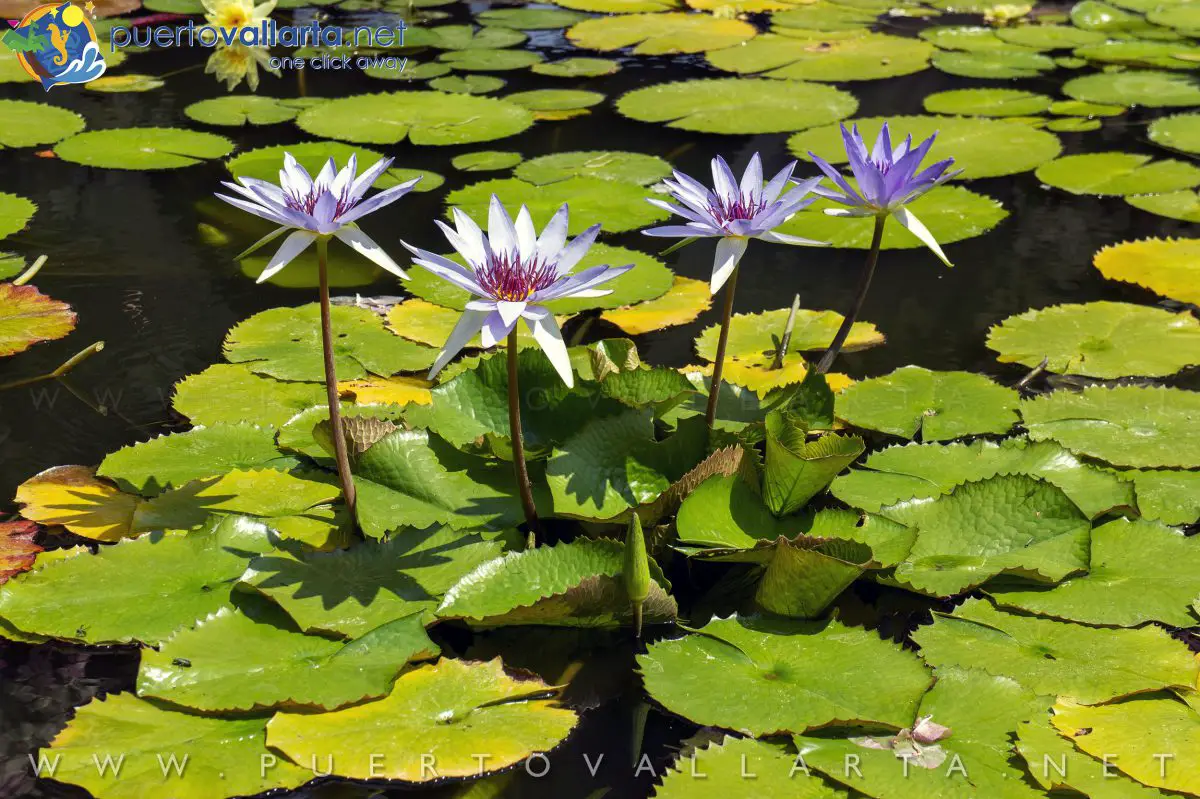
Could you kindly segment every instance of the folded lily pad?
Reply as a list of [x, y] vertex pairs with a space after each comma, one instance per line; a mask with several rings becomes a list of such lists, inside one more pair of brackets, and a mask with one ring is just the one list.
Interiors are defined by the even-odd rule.
[[479, 533], [458, 533], [446, 527], [429, 531], [408, 529], [384, 541], [361, 541], [347, 549], [326, 553], [303, 551], [270, 553], [254, 559], [240, 576], [240, 586], [261, 593], [279, 605], [305, 633], [357, 638], [389, 622], [434, 609], [445, 592], [469, 571], [500, 554], [500, 544], [483, 538]]
[[1134, 495], [1126, 481], [1110, 472], [1087, 464], [1052, 441], [1030, 442], [1024, 439], [1007, 439], [1000, 442], [978, 440], [970, 443], [897, 445], [872, 453], [861, 466], [835, 479], [830, 492], [847, 504], [875, 513], [885, 506], [906, 500], [931, 499], [967, 482], [984, 480], [1002, 474], [1023, 474], [1039, 478], [1059, 488], [1091, 519], [1118, 508], [1134, 506]]
[[1022, 116], [1039, 114], [1047, 110], [1053, 104], [1053, 98], [1047, 95], [1015, 89], [959, 89], [939, 92], [926, 96], [923, 102], [925, 110], [932, 113], [992, 117]]
[[1200, 304], [1200, 262], [1196, 259], [1200, 251], [1200, 239], [1146, 239], [1123, 242], [1103, 248], [1094, 257], [1094, 265], [1106, 278], [1134, 283], [1164, 296], [1194, 304]]
[[920, 699], [932, 682], [932, 674], [915, 654], [881, 638], [873, 631], [843, 626], [839, 621], [807, 622], [730, 617], [715, 619], [686, 637], [653, 643], [636, 659], [648, 694], [667, 709], [701, 725], [722, 727], [755, 736], [803, 732], [837, 723], [871, 723], [898, 729], [911, 723]]
[[1172, 160], [1151, 161], [1151, 156], [1128, 153], [1110, 152], [1072, 155], [1062, 157], [1041, 165], [1035, 173], [1039, 181], [1074, 194], [1114, 195], [1147, 194], [1192, 188], [1200, 183], [1200, 168], [1182, 161]]
[[800, 510], [813, 497], [828, 486], [835, 476], [861, 455], [864, 450], [863, 440], [859, 437], [826, 433], [809, 442], [807, 427], [798, 423], [783, 412], [769, 413], [766, 420], [766, 463], [763, 475], [762, 491], [767, 505], [775, 515], [784, 516]]
[[1148, 70], [1126, 70], [1091, 74], [1070, 80], [1061, 87], [1064, 94], [1078, 100], [1100, 103], [1109, 103], [1127, 106], [1166, 107], [1185, 107], [1200, 104], [1200, 87], [1191, 76], [1176, 72]]
[[544, 62], [530, 66], [531, 72], [537, 74], [558, 77], [594, 77], [616, 73], [621, 67], [619, 62], [611, 59], [582, 57], [571, 57], [552, 62]]
[[1049, 371], [1065, 374], [1078, 374], [1108, 379], [1131, 375], [1164, 376], [1173, 374], [1190, 365], [1200, 363], [1200, 321], [1188, 313], [1174, 313], [1162, 309], [1125, 303], [1100, 301], [1084, 304], [1070, 304], [1030, 311], [1008, 318], [989, 331], [988, 346], [999, 353], [999, 361], [1035, 367], [1046, 357]]
[[496, 194], [507, 207], [529, 206], [536, 226], [544, 226], [563, 203], [570, 203], [570, 234], [578, 234], [596, 222], [601, 222], [607, 232], [619, 232], [637, 229], [667, 219], [669, 213], [646, 202], [651, 195], [647, 189], [636, 183], [585, 176], [579, 176], [558, 181], [547, 186], [540, 186], [516, 178], [494, 179], [472, 184], [452, 192], [446, 198], [447, 206], [458, 207], [474, 219], [486, 219], [490, 198]]
[[419, 613], [383, 625], [348, 643], [307, 635], [251, 618], [227, 606], [199, 622], [194, 628], [182, 630], [156, 650], [147, 650], [142, 657], [137, 683], [137, 695], [204, 712], [245, 711], [272, 707], [332, 709], [389, 694], [396, 676], [412, 661], [435, 658], [440, 651], [426, 633]]
[[[927, 157], [932, 161], [953, 157], [955, 169], [963, 169], [962, 180], [1013, 174], [1032, 169], [1058, 156], [1062, 146], [1055, 135], [1013, 121], [939, 116], [900, 116], [891, 118], [873, 117], [853, 120], [866, 140], [873, 140], [885, 122], [889, 122], [893, 140], [898, 141], [911, 134], [915, 143], [937, 133], [937, 138]], [[788, 140], [788, 148], [798, 157], [807, 160], [809, 150], [831, 163], [839, 164], [847, 161], [838, 124], [797, 133]], [[914, 203], [913, 208], [927, 226], [931, 224]], [[867, 219], [868, 239], [871, 221]], [[924, 196], [934, 196], [937, 190]], [[848, 220], [836, 220], [844, 225]]]
[[407, 91], [389, 94], [359, 95], [335, 99], [304, 111], [296, 118], [296, 125], [310, 134], [359, 143], [395, 144], [407, 140], [416, 145], [457, 145], [500, 139], [523, 131], [533, 123], [532, 115], [527, 109], [500, 99], [426, 91]]
[[724, 71], [742, 74], [762, 73], [763, 77], [834, 82], [874, 80], [915, 73], [927, 68], [934, 47], [921, 40], [878, 33], [865, 33], [859, 36], [816, 42], [787, 35], [785, 31], [774, 34], [764, 34], [742, 44], [708, 52], [707, 59], [712, 66]]
[[[69, 305], [44, 295], [31, 285], [18, 286], [11, 283], [0, 283], [0, 358], [23, 352], [38, 343], [64, 338], [75, 328], [77, 317]], [[0, 195], [1, 206], [5, 195]]]
[[[546, 697], [555, 689], [535, 678], [515, 679], [506, 673], [499, 658], [483, 664], [444, 658], [434, 664], [414, 669], [399, 677], [392, 692], [384, 699], [329, 713], [315, 714], [279, 713], [268, 723], [268, 744], [297, 763], [322, 762], [332, 757], [334, 775], [353, 779], [384, 778], [422, 783], [449, 777], [475, 777], [522, 762], [533, 753], [547, 751], [566, 738], [577, 722], [577, 715]], [[416, 752], [432, 752], [432, 758], [415, 757]], [[361, 757], [363, 753], [385, 753], [377, 757]]]
[[[341, 166], [354, 154], [362, 170], [384, 157], [382, 153], [363, 147], [336, 141], [317, 141], [263, 147], [243, 152], [228, 161], [226, 165], [231, 175], [238, 177], [248, 177], [277, 183], [285, 152], [290, 154], [311, 174], [318, 174], [328, 159], [332, 158]], [[373, 185], [374, 189], [383, 190], [418, 177], [422, 178], [412, 189], [416, 192], [431, 191], [441, 186], [444, 181], [442, 176], [432, 171], [393, 167], [382, 174]], [[291, 272], [299, 265], [294, 261], [281, 275]], [[331, 254], [331, 269], [335, 260], [336, 247]]]
[[[245, 363], [251, 371], [284, 380], [319, 382], [324, 380], [319, 313], [319, 305], [314, 303], [294, 308], [272, 308], [244, 320], [229, 331], [224, 346], [225, 356], [234, 363]], [[397, 336], [386, 329], [380, 316], [365, 308], [338, 305], [331, 309], [335, 361], [338, 377], [342, 380], [361, 379], [370, 374], [389, 376], [398, 372], [423, 370], [432, 364], [437, 351]]]
[[847, 388], [837, 398], [837, 416], [855, 426], [880, 431], [914, 440], [919, 433], [924, 441], [942, 441], [968, 435], [988, 433], [1003, 434], [1017, 422], [1018, 393], [1013, 390], [999, 385], [984, 376], [965, 372], [935, 372], [916, 366], [905, 366], [887, 376], [861, 381]]
[[138, 493], [152, 495], [172, 486], [177, 487], [194, 479], [223, 474], [238, 469], [270, 468], [288, 472], [298, 464], [298, 460], [284, 454], [274, 446], [274, 429], [245, 423], [197, 427], [186, 432], [164, 435], [126, 447], [108, 455], [100, 465], [97, 474], [129, 486]]
[[1175, 470], [1128, 470], [1120, 473], [1122, 478], [1133, 482], [1137, 497], [1137, 507], [1143, 518], [1160, 521], [1170, 525], [1193, 524], [1200, 519], [1200, 472]]
[[574, 151], [549, 154], [530, 159], [522, 163], [515, 171], [515, 176], [523, 181], [540, 185], [554, 183], [576, 177], [586, 177], [648, 185], [671, 175], [671, 164], [659, 157], [642, 153], [618, 151]]
[[1198, 622], [1192, 611], [1192, 603], [1200, 593], [1200, 549], [1193, 540], [1162, 524], [1140, 520], [1117, 519], [1095, 529], [1091, 536], [1090, 561], [1087, 573], [1073, 577], [1054, 587], [1036, 587], [999, 583], [986, 589], [1000, 607], [1011, 608], [1044, 616], [1095, 625], [1134, 627], [1153, 621], [1176, 627], [1191, 627]]
[[[485, 628], [512, 625], [541, 625], [577, 627], [613, 627], [632, 623], [631, 602], [621, 580], [624, 563], [623, 547], [619, 542], [603, 539], [580, 539], [573, 542], [509, 553], [502, 558], [482, 564], [449, 589], [437, 612], [439, 618], [464, 619], [473, 627]], [[652, 582], [649, 595], [643, 607], [645, 624], [671, 623], [677, 614], [676, 601], [665, 592], [670, 587], [655, 563], [651, 561]]]
[[747, 134], [793, 131], [826, 124], [851, 116], [858, 107], [858, 101], [849, 93], [825, 85], [796, 81], [738, 78], [681, 81], [639, 88], [624, 95], [617, 101], [617, 111], [623, 115], [644, 122], [666, 123], [668, 127], [706, 133]]
[[676, 276], [670, 290], [660, 297], [639, 303], [605, 311], [601, 316], [603, 320], [611, 323], [630, 335], [636, 335], [692, 322], [712, 305], [708, 282]]
[[55, 143], [82, 131], [85, 126], [84, 118], [69, 110], [47, 104], [17, 100], [0, 100], [0, 148], [31, 147]]
[[1200, 442], [1192, 433], [1200, 406], [1200, 393], [1171, 388], [1123, 386], [1111, 388], [1092, 386], [1079, 393], [1059, 391], [1021, 403], [1021, 414], [1033, 440], [1053, 439], [1070, 450], [1120, 466], [1200, 468]]
[[271, 550], [269, 530], [263, 523], [240, 517], [227, 517], [195, 531], [158, 533], [120, 542], [90, 554], [54, 560], [0, 586], [0, 618], [21, 631], [87, 644], [103, 644], [139, 642], [155, 646], [198, 620], [232, 604], [231, 588], [255, 555]]
[[19, 520], [0, 523], [0, 586], [16, 575], [29, 569], [34, 565], [36, 557], [43, 550], [34, 540], [39, 528], [34, 522]]
[[1134, 629], [1105, 629], [997, 611], [986, 599], [970, 599], [951, 615], [934, 613], [934, 625], [919, 627], [913, 635], [926, 662], [939, 669], [948, 666], [981, 669], [992, 675], [1009, 677], [1039, 694], [1071, 696], [1082, 702], [1097, 703], [1128, 695], [1174, 687], [1192, 689], [1200, 669], [1186, 646], [1155, 625]]
[[73, 719], [40, 754], [52, 763], [61, 757], [54, 779], [86, 788], [92, 795], [109, 799], [211, 799], [216, 784], [221, 795], [253, 795], [268, 791], [294, 789], [312, 779], [311, 771], [276, 757], [266, 748], [266, 717], [253, 717], [236, 719], [212, 718], [164, 709], [159, 705], [125, 692], [93, 700], [77, 710]]
[[24, 229], [37, 210], [36, 204], [24, 197], [0, 191], [0, 239]]
[[934, 68], [951, 75], [981, 79], [1008, 79], [1037, 77], [1056, 68], [1055, 61], [1039, 52], [1014, 48], [1004, 50], [990, 50], [981, 52], [945, 51], [934, 52], [931, 61]]
[[706, 14], [684, 13], [643, 13], [593, 18], [575, 24], [567, 32], [567, 37], [577, 46], [588, 50], [609, 51], [632, 46], [634, 55], [663, 55], [679, 53], [695, 53], [740, 45], [755, 37], [756, 31], [753, 25], [738, 19], [725, 19]]
[[54, 151], [62, 160], [93, 167], [132, 170], [156, 170], [181, 168], [200, 164], [204, 161], [226, 157], [235, 147], [230, 139], [212, 134], [173, 128], [141, 127], [137, 128], [114, 128], [82, 132], [66, 139], [55, 146]]

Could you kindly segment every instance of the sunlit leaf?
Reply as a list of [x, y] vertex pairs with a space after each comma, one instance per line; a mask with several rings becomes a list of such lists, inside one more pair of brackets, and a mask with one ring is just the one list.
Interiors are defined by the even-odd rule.
[[679, 13], [644, 13], [593, 18], [577, 23], [567, 31], [567, 37], [577, 46], [588, 50], [609, 51], [632, 46], [634, 55], [663, 55], [679, 53], [694, 53], [741, 45], [756, 36], [754, 25], [737, 19], [723, 19], [705, 14]]
[[1095, 255], [1093, 263], [1106, 278], [1139, 284], [1158, 294], [1194, 304], [1200, 303], [1200, 239], [1144, 239], [1137, 241], [1129, 241], [1105, 247]]
[[[778, 29], [779, 33], [761, 35], [740, 45], [707, 52], [707, 61], [719, 70], [742, 74], [761, 73], [764, 77], [788, 79], [839, 82], [874, 80], [919, 72], [927, 67], [933, 47], [921, 40], [884, 34], [868, 33], [859, 36], [816, 41], [786, 35], [787, 31]], [[777, 25], [780, 17], [794, 13], [789, 11], [776, 16]]]
[[1152, 156], [1111, 152], [1069, 155], [1044, 164], [1037, 169], [1036, 176], [1042, 182], [1075, 194], [1118, 195], [1157, 193], [1191, 188], [1200, 183], [1200, 168], [1182, 161], [1170, 160], [1151, 161]]
[[234, 143], [229, 139], [212, 134], [173, 128], [140, 127], [136, 128], [112, 128], [83, 132], [62, 141], [53, 150], [62, 160], [93, 167], [129, 170], [155, 170], [183, 168], [226, 156], [234, 149]]
[[306, 110], [297, 117], [296, 125], [312, 135], [362, 143], [393, 144], [406, 140], [416, 145], [453, 145], [487, 141], [513, 135], [527, 129], [533, 122], [532, 114], [524, 108], [500, 99], [425, 91], [408, 91], [388, 94], [361, 95], [338, 98]]
[[[18, 286], [11, 283], [0, 283], [0, 357], [10, 356], [28, 349], [37, 343], [59, 339], [70, 333], [75, 327], [77, 317], [69, 305], [44, 295], [31, 285]], [[0, 213], [3, 212], [4, 195], [0, 194]], [[0, 226], [4, 220], [0, 218]]]
[[0, 100], [0, 148], [32, 147], [54, 143], [82, 131], [85, 126], [84, 119], [79, 115], [61, 107], [40, 103], [18, 100]]
[[23, 505], [21, 513], [25, 518], [47, 525], [61, 525], [77, 535], [99, 541], [112, 542], [131, 535], [135, 512], [141, 501], [138, 497], [123, 493], [113, 483], [95, 478], [94, 469], [81, 466], [59, 466], [44, 471], [27, 480], [17, 487], [15, 500]]
[[256, 374], [243, 364], [214, 364], [204, 371], [186, 378], [176, 385], [172, 404], [175, 410], [197, 425], [246, 422], [275, 427], [279, 427], [301, 410], [326, 402], [326, 393], [322, 384], [284, 381]]
[[42, 551], [42, 547], [35, 543], [34, 539], [39, 528], [32, 522], [20, 520], [0, 523], [0, 586], [16, 575], [27, 570], [34, 565], [36, 556]]
[[661, 297], [632, 305], [605, 311], [600, 318], [615, 325], [631, 335], [637, 335], [691, 322], [712, 305], [708, 282], [676, 276], [672, 288]]

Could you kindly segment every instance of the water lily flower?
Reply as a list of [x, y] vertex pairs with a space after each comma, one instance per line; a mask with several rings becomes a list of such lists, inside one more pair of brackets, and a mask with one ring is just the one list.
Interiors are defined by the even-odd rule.
[[260, 283], [275, 275], [316, 241], [323, 242], [335, 237], [385, 270], [406, 279], [407, 275], [374, 241], [356, 226], [357, 220], [394, 202], [407, 194], [421, 178], [416, 178], [383, 191], [364, 201], [365, 192], [390, 166], [394, 159], [384, 157], [358, 177], [356, 156], [351, 155], [345, 167], [338, 172], [334, 159], [330, 158], [315, 179], [289, 153], [285, 153], [278, 186], [262, 180], [238, 177], [240, 185], [228, 182], [222, 184], [240, 196], [215, 195], [227, 203], [281, 226], [245, 251], [243, 256], [268, 243], [289, 230], [293, 231], [285, 240], [258, 279]]
[[228, 91], [233, 91], [244, 79], [252, 93], [257, 90], [259, 83], [259, 68], [277, 77], [281, 74], [279, 69], [271, 66], [269, 49], [264, 46], [250, 46], [235, 42], [230, 45], [219, 45], [209, 57], [206, 63], [205, 74], [214, 74], [217, 80], [225, 84]]
[[936, 138], [936, 133], [914, 148], [910, 134], [899, 146], [893, 148], [888, 125], [885, 121], [873, 147], [869, 153], [856, 124], [850, 131], [842, 124], [841, 129], [849, 165], [857, 184], [857, 190], [833, 166], [810, 151], [809, 155], [820, 169], [837, 185], [836, 189], [818, 187], [813, 192], [848, 207], [840, 209], [827, 209], [826, 213], [833, 216], [893, 218], [915, 235], [948, 266], [952, 266], [931, 233], [905, 206], [930, 190], [960, 174], [962, 170], [948, 171], [954, 160], [950, 158], [935, 163], [921, 171], [917, 171]]
[[711, 163], [714, 186], [711, 190], [687, 175], [675, 170], [675, 180], [662, 181], [680, 205], [649, 198], [650, 203], [685, 218], [687, 224], [656, 227], [643, 231], [648, 236], [689, 238], [710, 237], [718, 238], [709, 291], [714, 294], [728, 281], [746, 251], [749, 240], [755, 238], [774, 243], [808, 246], [826, 246], [826, 243], [776, 232], [776, 228], [817, 199], [809, 194], [822, 181], [819, 177], [799, 182], [785, 193], [796, 165], [795, 160], [783, 168], [765, 186], [760, 156], [755, 152], [739, 182], [723, 158], [716, 156]]
[[835, 184], [835, 190], [819, 186], [813, 192], [847, 207], [825, 209], [828, 215], [846, 217], [875, 217], [873, 237], [853, 305], [815, 369], [818, 374], [826, 374], [845, 342], [867, 296], [881, 248], [885, 223], [888, 218], [894, 218], [928, 247], [948, 266], [952, 266], [929, 229], [905, 206], [933, 188], [960, 174], [962, 170], [948, 171], [955, 159], [947, 158], [920, 171], [921, 164], [935, 140], [936, 133], [914, 148], [911, 134], [897, 147], [893, 148], [889, 126], [885, 121], [873, 147], [869, 152], [856, 125], [850, 130], [841, 125], [846, 155], [857, 186], [852, 186], [838, 170], [810, 151], [809, 155], [816, 164]]
[[793, 245], [822, 246], [826, 243], [777, 232], [776, 228], [817, 199], [810, 195], [824, 178], [817, 177], [797, 182], [790, 181], [797, 162], [791, 162], [765, 184], [760, 156], [755, 152], [739, 182], [723, 158], [717, 156], [710, 162], [714, 185], [712, 190], [685, 174], [674, 171], [675, 180], [664, 180], [664, 184], [681, 206], [652, 198], [649, 202], [687, 219], [685, 224], [656, 227], [644, 231], [645, 235], [691, 239], [718, 237], [709, 291], [714, 294], [728, 282], [706, 413], [706, 424], [711, 431], [714, 424], [732, 313], [737, 271], [750, 239]]
[[469, 216], [456, 208], [452, 210], [455, 228], [437, 221], [450, 243], [469, 265], [469, 269], [447, 258], [402, 242], [414, 256], [414, 263], [474, 295], [432, 367], [428, 377], [433, 377], [478, 333], [487, 349], [509, 337], [510, 357], [515, 357], [515, 325], [522, 319], [565, 383], [573, 387], [573, 372], [560, 329], [551, 312], [540, 303], [570, 297], [598, 297], [612, 292], [598, 287], [628, 271], [632, 266], [593, 266], [574, 274], [570, 273], [591, 247], [601, 227], [595, 224], [566, 245], [569, 209], [564, 203], [538, 237], [529, 210], [522, 205], [515, 222], [494, 194], [490, 203], [487, 236]]
[[202, 0], [206, 19], [213, 27], [226, 30], [235, 30], [245, 27], [258, 27], [269, 18], [278, 0], [271, 0], [256, 6], [253, 0]]

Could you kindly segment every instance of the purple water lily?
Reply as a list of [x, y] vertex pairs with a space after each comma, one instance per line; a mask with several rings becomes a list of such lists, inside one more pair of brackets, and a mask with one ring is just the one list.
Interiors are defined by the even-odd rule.
[[898, 146], [893, 148], [888, 125], [885, 121], [873, 147], [869, 153], [856, 124], [851, 130], [841, 126], [846, 153], [857, 187], [851, 185], [838, 170], [810, 151], [809, 155], [816, 164], [836, 185], [837, 189], [815, 188], [814, 193], [848, 207], [839, 209], [827, 209], [826, 213], [833, 216], [874, 217], [890, 216], [915, 235], [948, 266], [952, 265], [928, 229], [905, 206], [931, 189], [960, 174], [962, 170], [948, 171], [955, 159], [950, 158], [935, 163], [919, 172], [920, 166], [936, 138], [936, 133], [914, 148], [911, 134]]
[[774, 243], [825, 247], [825, 243], [776, 232], [775, 229], [817, 199], [808, 195], [822, 181], [820, 177], [798, 182], [791, 190], [785, 192], [796, 164], [795, 160], [782, 169], [765, 186], [760, 156], [755, 152], [739, 182], [723, 158], [715, 157], [710, 164], [715, 188], [711, 190], [686, 174], [674, 171], [675, 180], [663, 180], [672, 195], [682, 206], [656, 199], [648, 200], [653, 204], [685, 218], [687, 224], [656, 227], [644, 231], [645, 235], [683, 238], [718, 237], [709, 291], [715, 294], [731, 276], [745, 252], [750, 239], [755, 238]]
[[399, 199], [410, 191], [420, 178], [404, 182], [364, 200], [365, 193], [391, 165], [393, 159], [384, 157], [358, 177], [356, 156], [352, 155], [343, 169], [338, 172], [334, 159], [330, 158], [314, 180], [290, 153], [285, 153], [278, 186], [262, 180], [238, 177], [240, 185], [228, 182], [222, 184], [240, 196], [235, 197], [217, 193], [217, 197], [234, 206], [281, 226], [254, 244], [239, 257], [249, 254], [288, 231], [293, 231], [285, 240], [258, 279], [260, 283], [272, 277], [320, 238], [335, 237], [382, 268], [402, 278], [408, 275], [368, 236], [356, 226], [357, 220]]
[[437, 221], [452, 246], [468, 262], [470, 269], [434, 253], [403, 243], [413, 254], [415, 263], [474, 295], [429, 372], [431, 379], [478, 333], [485, 347], [492, 347], [509, 336], [522, 318], [568, 387], [573, 385], [573, 372], [560, 329], [551, 312], [539, 303], [570, 297], [598, 297], [612, 292], [598, 287], [628, 271], [632, 266], [593, 266], [574, 274], [570, 273], [591, 247], [601, 226], [593, 225], [567, 245], [569, 207], [564, 203], [538, 237], [529, 210], [522, 205], [515, 222], [494, 194], [490, 203], [487, 236], [470, 217], [457, 208], [453, 209], [455, 228]]

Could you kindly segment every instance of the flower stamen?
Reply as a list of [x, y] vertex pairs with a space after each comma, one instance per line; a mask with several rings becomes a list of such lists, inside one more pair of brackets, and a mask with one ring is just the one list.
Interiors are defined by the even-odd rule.
[[527, 261], [522, 260], [519, 251], [510, 251], [491, 254], [486, 263], [476, 269], [475, 276], [481, 287], [496, 300], [517, 302], [527, 300], [532, 294], [553, 284], [558, 276], [555, 264], [546, 260], [535, 257]]

